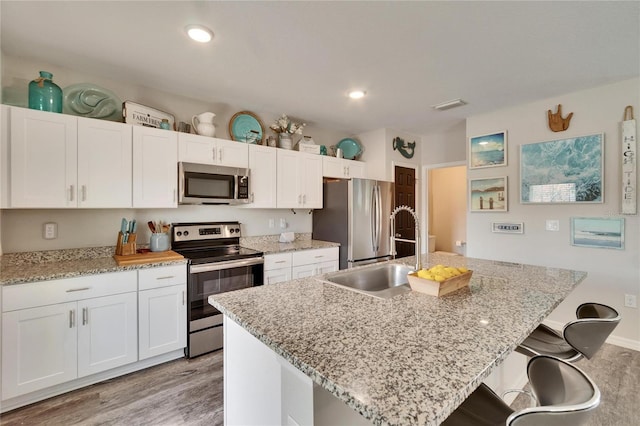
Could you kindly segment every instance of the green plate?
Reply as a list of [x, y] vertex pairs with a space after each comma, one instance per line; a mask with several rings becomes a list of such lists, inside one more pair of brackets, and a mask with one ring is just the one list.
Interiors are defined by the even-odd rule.
[[232, 139], [236, 141], [255, 144], [262, 141], [264, 134], [264, 129], [259, 119], [252, 113], [246, 111], [235, 114], [231, 119], [229, 127], [229, 132]]
[[362, 153], [362, 148], [360, 144], [355, 140], [350, 138], [346, 138], [339, 141], [336, 147], [341, 149], [343, 153], [343, 158], [352, 160]]

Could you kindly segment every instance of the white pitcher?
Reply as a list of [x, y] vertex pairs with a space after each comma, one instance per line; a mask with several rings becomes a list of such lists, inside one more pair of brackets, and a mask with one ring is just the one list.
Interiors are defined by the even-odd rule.
[[197, 115], [192, 116], [192, 124], [194, 129], [198, 135], [213, 137], [215, 134], [215, 127], [213, 123], [213, 119], [215, 116], [215, 114], [211, 112], [204, 112]]

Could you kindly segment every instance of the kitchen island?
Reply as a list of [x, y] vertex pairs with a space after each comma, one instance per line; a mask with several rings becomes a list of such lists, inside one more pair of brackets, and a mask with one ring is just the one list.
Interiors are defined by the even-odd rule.
[[[442, 297], [434, 297], [410, 291], [389, 299], [374, 298], [321, 281], [316, 277], [211, 296], [208, 301], [225, 314], [225, 425], [240, 422], [292, 424], [336, 422], [338, 416], [354, 416], [366, 423], [395, 425], [402, 424], [436, 425], [442, 422], [545, 318], [586, 276], [584, 272], [504, 262], [431, 254], [422, 256], [424, 268], [438, 264], [464, 266], [474, 271], [469, 287]], [[413, 265], [413, 257], [393, 261]], [[349, 423], [353, 423], [353, 417], [338, 417]], [[260, 393], [264, 403], [256, 405]]]

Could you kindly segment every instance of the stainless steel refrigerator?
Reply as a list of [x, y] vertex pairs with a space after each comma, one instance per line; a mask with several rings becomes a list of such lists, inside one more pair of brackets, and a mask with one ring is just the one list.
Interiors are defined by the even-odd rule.
[[330, 241], [340, 243], [340, 269], [344, 269], [365, 264], [388, 260], [390, 251], [390, 215], [394, 204], [393, 197], [393, 183], [389, 182], [361, 179], [342, 180], [338, 179], [325, 179], [323, 186], [323, 209], [313, 211], [313, 222], [312, 239]]

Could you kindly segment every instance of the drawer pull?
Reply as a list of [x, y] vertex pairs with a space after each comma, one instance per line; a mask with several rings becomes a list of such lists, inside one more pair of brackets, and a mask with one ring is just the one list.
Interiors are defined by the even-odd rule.
[[279, 261], [273, 262], [276, 263], [285, 263], [288, 261], [284, 260]]
[[66, 290], [66, 292], [74, 292], [81, 291], [90, 290], [90, 287], [85, 287], [81, 288], [71, 289]]
[[73, 328], [75, 323], [75, 310], [70, 310], [69, 313], [69, 328]]
[[163, 277], [159, 277], [155, 278], [158, 280], [171, 279], [176, 277], [174, 276], [161, 276]]
[[86, 308], [83, 308], [82, 315], [83, 316], [82, 320], [82, 324], [85, 325], [88, 323], [88, 308], [84, 307]]
[[323, 255], [316, 255], [315, 258], [322, 258], [325, 256]]

